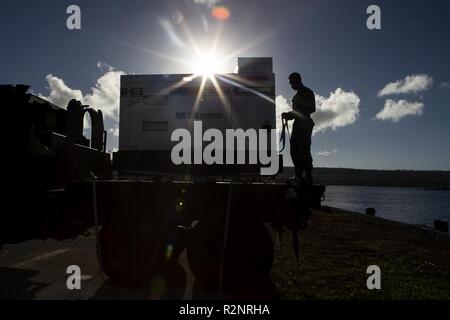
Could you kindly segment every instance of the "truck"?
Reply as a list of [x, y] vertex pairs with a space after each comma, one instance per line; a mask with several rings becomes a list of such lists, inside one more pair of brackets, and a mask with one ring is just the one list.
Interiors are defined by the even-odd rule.
[[[194, 278], [193, 297], [197, 299], [275, 299], [280, 296], [270, 276], [274, 255], [273, 230], [280, 233], [287, 230], [293, 233], [293, 249], [298, 257], [298, 231], [307, 227], [313, 208], [320, 208], [325, 190], [324, 185], [306, 186], [293, 184], [277, 175], [261, 177], [259, 169], [264, 164], [211, 165], [176, 165], [171, 162], [171, 131], [181, 128], [192, 131], [191, 121], [201, 121], [204, 126], [224, 132], [229, 129], [254, 129], [275, 130], [275, 81], [271, 58], [239, 58], [239, 73], [196, 78], [191, 75], [122, 75], [121, 85], [119, 150], [110, 158], [105, 151], [106, 131], [102, 131], [103, 121], [100, 111], [96, 111], [76, 101], [71, 101], [66, 109], [58, 108], [41, 99], [35, 104], [36, 97], [26, 94], [23, 86], [9, 87], [31, 113], [35, 111], [48, 120], [44, 126], [28, 123], [20, 132], [27, 132], [27, 151], [30, 144], [39, 142], [53, 155], [41, 161], [54, 171], [40, 171], [36, 167], [41, 158], [27, 152], [24, 162], [17, 163], [18, 167], [28, 168], [18, 180], [27, 181], [14, 189], [16, 194], [25, 189], [35, 208], [26, 207], [18, 210], [35, 216], [39, 210], [45, 213], [40, 226], [55, 225], [52, 231], [39, 236], [63, 239], [75, 236], [95, 226], [99, 264], [102, 271], [115, 283], [123, 287], [148, 289], [154, 297], [161, 299], [181, 299], [186, 286], [186, 270], [180, 263], [180, 257], [184, 253]], [[82, 136], [82, 117], [87, 111], [96, 122], [91, 140]], [[28, 177], [40, 173], [44, 178], [37, 187]], [[270, 145], [267, 150], [278, 155], [278, 151]], [[251, 145], [246, 145], [245, 152], [251, 152]], [[44, 138], [39, 138], [42, 131], [47, 132]], [[10, 241], [8, 237], [3, 236], [3, 241]]]

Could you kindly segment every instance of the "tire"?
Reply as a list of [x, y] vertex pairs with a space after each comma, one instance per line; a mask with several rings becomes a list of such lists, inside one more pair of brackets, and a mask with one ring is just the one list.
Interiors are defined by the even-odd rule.
[[[237, 278], [244, 279], [249, 276], [258, 275], [264, 276], [270, 274], [274, 258], [274, 251], [272, 239], [265, 226], [260, 223], [245, 221], [235, 221], [230, 226], [226, 251], [224, 256], [223, 273], [223, 282], [232, 282], [232, 278]], [[203, 283], [207, 283], [213, 288], [218, 286], [220, 281], [221, 261], [221, 257], [223, 249], [224, 233], [223, 226], [212, 223], [199, 222], [191, 232], [191, 235], [187, 250], [188, 261], [191, 269], [196, 279]]]

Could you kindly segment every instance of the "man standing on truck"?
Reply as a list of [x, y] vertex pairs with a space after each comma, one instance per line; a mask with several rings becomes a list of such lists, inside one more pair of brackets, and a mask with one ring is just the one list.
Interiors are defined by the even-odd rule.
[[289, 77], [289, 82], [292, 88], [297, 91], [296, 95], [292, 98], [292, 112], [283, 113], [281, 118], [287, 121], [294, 120], [292, 135], [290, 142], [290, 151], [292, 160], [295, 167], [295, 181], [301, 184], [312, 185], [313, 183], [312, 175], [313, 165], [313, 160], [311, 154], [311, 137], [315, 123], [311, 118], [311, 114], [316, 111], [315, 93], [303, 84], [301, 76], [299, 73], [292, 73]]

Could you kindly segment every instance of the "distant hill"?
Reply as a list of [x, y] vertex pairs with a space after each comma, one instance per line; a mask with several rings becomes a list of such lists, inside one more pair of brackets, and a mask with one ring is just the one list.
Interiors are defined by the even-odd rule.
[[[333, 168], [315, 168], [313, 172], [314, 182], [318, 184], [331, 185], [375, 186], [388, 186], [411, 187], [428, 187], [433, 188], [446, 187], [450, 188], [450, 171], [427, 171], [397, 170], [392, 171], [384, 170], [365, 170], [355, 169]], [[294, 167], [285, 167], [282, 176], [286, 177], [290, 177], [294, 175]]]

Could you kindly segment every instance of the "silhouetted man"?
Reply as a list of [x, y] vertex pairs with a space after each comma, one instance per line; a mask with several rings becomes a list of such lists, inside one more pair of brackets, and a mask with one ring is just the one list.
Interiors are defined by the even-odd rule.
[[289, 82], [292, 88], [298, 92], [292, 99], [292, 112], [282, 114], [282, 118], [288, 120], [294, 120], [292, 136], [290, 142], [290, 149], [291, 155], [295, 169], [296, 178], [301, 183], [308, 184], [313, 184], [312, 178], [313, 160], [311, 154], [311, 137], [315, 123], [311, 118], [311, 114], [316, 111], [315, 95], [313, 91], [303, 85], [302, 79], [299, 73], [294, 73], [289, 76]]

